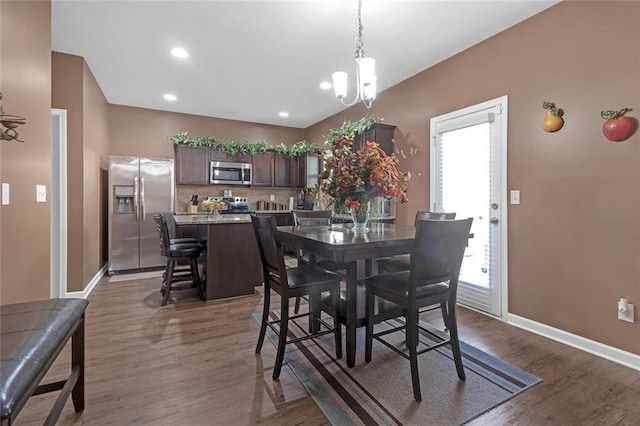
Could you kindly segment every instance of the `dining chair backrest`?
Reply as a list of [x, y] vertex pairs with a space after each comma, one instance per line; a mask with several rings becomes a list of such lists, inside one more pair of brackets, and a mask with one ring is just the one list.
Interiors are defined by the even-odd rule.
[[417, 226], [417, 222], [420, 220], [430, 219], [433, 220], [448, 220], [455, 219], [456, 215], [455, 211], [454, 213], [435, 212], [418, 210], [416, 214], [415, 219], [414, 226]]
[[332, 219], [332, 214], [331, 210], [318, 210], [314, 211], [293, 211], [294, 222], [295, 226], [302, 227], [318, 226], [327, 225], [331, 225]]
[[251, 219], [257, 242], [262, 262], [264, 279], [269, 281], [270, 286], [282, 287], [282, 292], [284, 298], [286, 295], [288, 285], [282, 245], [280, 241], [277, 237], [277, 225], [274, 216], [263, 216], [251, 215]]
[[471, 218], [458, 220], [421, 220], [417, 222], [415, 244], [411, 257], [411, 279], [413, 284], [409, 291], [415, 291], [415, 285], [449, 281], [449, 291], [455, 298], [459, 274], [473, 219]]
[[160, 241], [160, 247], [161, 255], [165, 257], [169, 256], [170, 246], [170, 240], [168, 226], [166, 219], [163, 214], [155, 214], [154, 218], [159, 235]]

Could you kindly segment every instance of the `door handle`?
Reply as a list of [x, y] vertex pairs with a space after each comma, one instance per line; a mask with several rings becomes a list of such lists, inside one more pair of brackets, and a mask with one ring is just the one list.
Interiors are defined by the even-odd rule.
[[145, 221], [145, 200], [144, 177], [140, 177], [141, 187], [140, 192], [141, 206], [141, 221]]
[[139, 209], [138, 200], [139, 190], [138, 177], [134, 177], [134, 196], [133, 198], [135, 219], [136, 223], [139, 219]]
[[490, 222], [492, 224], [497, 224], [499, 223], [499, 219], [496, 217], [491, 217]]

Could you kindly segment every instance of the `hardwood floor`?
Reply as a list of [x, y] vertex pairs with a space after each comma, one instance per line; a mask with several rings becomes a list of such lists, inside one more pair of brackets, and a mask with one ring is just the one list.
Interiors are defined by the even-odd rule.
[[[253, 354], [259, 327], [250, 314], [261, 310], [261, 296], [255, 296], [205, 304], [197, 299], [194, 291], [172, 292], [172, 299], [166, 307], [160, 307], [159, 278], [112, 283], [104, 277], [90, 297], [86, 328], [86, 408], [83, 414], [76, 415], [69, 400], [57, 424], [64, 425], [169, 425], [328, 424], [327, 420], [295, 376], [285, 367], [278, 382], [270, 379], [276, 349], [266, 341], [260, 356]], [[473, 421], [473, 425], [640, 425], [640, 373], [461, 308], [458, 312], [461, 339], [542, 378], [544, 381]], [[31, 398], [19, 416], [17, 425], [41, 425], [58, 394], [54, 393]], [[70, 358], [70, 350], [66, 349], [51, 369], [48, 379], [64, 378]]]

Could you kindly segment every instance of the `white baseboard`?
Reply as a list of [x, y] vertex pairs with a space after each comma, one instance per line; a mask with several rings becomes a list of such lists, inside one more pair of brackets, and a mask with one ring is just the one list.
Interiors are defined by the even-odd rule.
[[82, 298], [87, 299], [93, 290], [99, 282], [106, 272], [108, 268], [108, 263], [96, 273], [96, 274], [91, 280], [87, 286], [85, 287], [83, 291], [73, 292], [67, 292], [65, 297], [70, 298]]
[[640, 355], [638, 355], [607, 345], [540, 323], [513, 314], [509, 314], [507, 323], [550, 339], [575, 348], [600, 357], [633, 369], [640, 371]]

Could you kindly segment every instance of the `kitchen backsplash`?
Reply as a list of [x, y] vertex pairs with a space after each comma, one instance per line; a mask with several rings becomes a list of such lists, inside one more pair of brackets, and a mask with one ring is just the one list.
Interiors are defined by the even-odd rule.
[[[265, 202], [260, 205], [270, 202], [273, 207], [273, 204], [283, 206], [287, 211], [289, 208], [290, 197], [293, 197], [294, 209], [298, 200], [301, 196], [301, 191], [296, 189], [255, 188], [235, 185], [196, 186], [188, 186], [180, 185], [176, 187], [176, 201], [175, 212], [187, 212], [191, 203], [192, 194], [198, 194], [198, 211], [202, 211], [206, 210], [202, 206], [202, 201], [210, 197], [222, 197], [225, 190], [232, 192], [232, 196], [246, 197], [249, 202], [249, 210], [258, 210], [260, 201]], [[270, 196], [274, 194], [274, 201], [271, 201]], [[269, 210], [280, 210], [277, 208], [273, 208]]]

